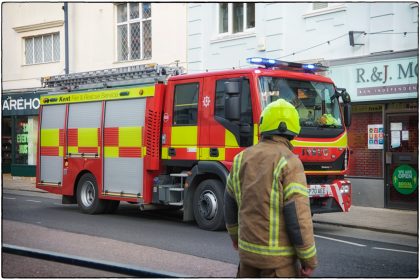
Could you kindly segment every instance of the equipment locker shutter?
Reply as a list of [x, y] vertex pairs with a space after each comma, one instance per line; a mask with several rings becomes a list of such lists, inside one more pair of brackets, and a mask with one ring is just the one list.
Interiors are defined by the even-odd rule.
[[104, 149], [104, 191], [112, 193], [118, 193], [122, 195], [143, 195], [143, 158], [145, 154], [145, 149], [143, 146], [143, 130], [145, 122], [145, 116], [146, 98], [141, 99], [108, 101], [105, 108]]
[[44, 106], [42, 110], [40, 137], [40, 179], [42, 183], [61, 184], [63, 175], [64, 130], [65, 124], [66, 105], [54, 105], [52, 106]]
[[102, 102], [93, 102], [89, 103], [69, 104], [68, 131], [67, 151], [69, 156], [89, 155], [95, 156], [100, 156], [100, 146], [101, 132], [100, 132], [102, 113]]

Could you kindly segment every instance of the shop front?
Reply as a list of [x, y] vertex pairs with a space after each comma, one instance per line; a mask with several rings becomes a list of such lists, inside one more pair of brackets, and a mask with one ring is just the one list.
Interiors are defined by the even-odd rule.
[[2, 94], [2, 173], [11, 173], [12, 176], [27, 176], [32, 177], [36, 176], [37, 143], [38, 139], [37, 131], [38, 129], [38, 111], [40, 104], [39, 100], [40, 92], [10, 92]]
[[353, 205], [402, 209], [417, 209], [418, 205], [418, 50], [385, 54], [330, 61], [330, 75], [338, 87], [346, 88], [352, 99], [352, 124], [349, 130], [349, 145], [350, 149], [349, 178], [353, 184]]

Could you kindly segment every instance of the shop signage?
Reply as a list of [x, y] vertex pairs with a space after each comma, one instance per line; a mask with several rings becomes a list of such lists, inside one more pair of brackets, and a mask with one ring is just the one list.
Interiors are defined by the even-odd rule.
[[330, 67], [330, 76], [338, 87], [345, 87], [350, 94], [353, 102], [364, 101], [371, 101], [401, 99], [418, 98], [418, 57], [409, 57], [407, 58], [401, 58], [378, 61], [335, 66]]
[[353, 113], [365, 113], [370, 112], [368, 113], [375, 112], [382, 112], [383, 110], [383, 105], [379, 104], [374, 104], [372, 105], [356, 105], [352, 106], [351, 111]]
[[40, 106], [40, 93], [25, 93], [23, 94], [16, 94], [6, 95], [8, 94], [2, 96], [2, 112], [3, 116], [20, 115], [38, 115], [38, 110]]
[[395, 189], [400, 193], [404, 195], [408, 195], [413, 193], [417, 188], [418, 180], [417, 173], [415, 169], [408, 165], [401, 165], [394, 170], [392, 180]]

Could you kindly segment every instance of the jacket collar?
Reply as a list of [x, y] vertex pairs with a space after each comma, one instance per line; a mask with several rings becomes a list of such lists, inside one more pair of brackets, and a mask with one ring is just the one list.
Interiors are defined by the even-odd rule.
[[288, 139], [281, 136], [275, 135], [273, 135], [270, 139], [262, 138], [261, 142], [270, 142], [281, 143], [285, 145], [291, 150], [295, 149], [294, 148], [290, 141]]

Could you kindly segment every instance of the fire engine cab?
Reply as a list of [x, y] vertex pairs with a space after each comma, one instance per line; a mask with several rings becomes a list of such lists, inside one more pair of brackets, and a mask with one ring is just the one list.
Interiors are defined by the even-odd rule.
[[182, 210], [185, 221], [195, 220], [200, 228], [208, 230], [224, 229], [223, 206], [223, 193], [234, 155], [259, 141], [258, 126], [260, 113], [271, 102], [279, 98], [284, 98], [296, 107], [300, 115], [301, 133], [293, 142], [295, 152], [303, 162], [307, 177], [312, 213], [337, 212], [347, 212], [351, 205], [351, 183], [345, 179], [349, 158], [346, 127], [350, 126], [350, 99], [346, 90], [337, 88], [329, 78], [315, 72], [327, 70], [320, 65], [293, 63], [261, 58], [252, 58], [247, 61], [259, 67], [184, 75], [181, 68], [156, 65], [142, 65], [47, 77], [42, 79], [43, 85], [52, 92], [40, 97], [38, 156], [36, 187], [62, 196], [62, 203], [77, 203], [83, 213], [94, 214], [115, 212], [121, 201], [139, 204], [141, 211], [165, 207]]

